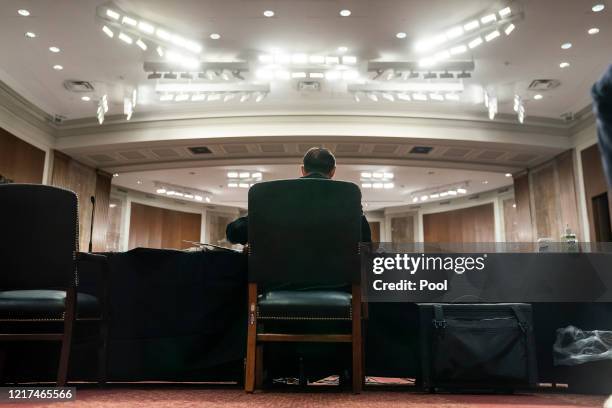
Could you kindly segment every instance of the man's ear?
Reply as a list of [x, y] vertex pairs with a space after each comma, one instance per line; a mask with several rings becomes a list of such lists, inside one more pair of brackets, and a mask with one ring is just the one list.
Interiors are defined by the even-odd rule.
[[307, 175], [305, 169], [303, 165], [301, 167], [301, 172], [302, 176], [306, 176]]
[[330, 179], [334, 177], [336, 169], [335, 167], [330, 171], [329, 176]]

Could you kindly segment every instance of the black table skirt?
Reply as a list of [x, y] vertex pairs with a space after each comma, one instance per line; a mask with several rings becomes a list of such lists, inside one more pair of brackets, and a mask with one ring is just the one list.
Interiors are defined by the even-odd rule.
[[[225, 251], [187, 252], [138, 248], [125, 253], [110, 254], [110, 310], [109, 381], [241, 381], [246, 341], [246, 317], [247, 261], [244, 255]], [[419, 371], [417, 353], [418, 322], [415, 305], [406, 303], [375, 303], [369, 305], [369, 318], [366, 324], [365, 358], [367, 375], [394, 377], [416, 377]], [[587, 330], [596, 329], [612, 330], [612, 304], [552, 304], [533, 304], [540, 379], [547, 382], [566, 382], [588, 377], [591, 386], [607, 388], [612, 382], [612, 362], [594, 365], [591, 373], [587, 364], [578, 368], [555, 368], [552, 363], [552, 346], [556, 329], [572, 324]], [[266, 354], [267, 365], [277, 375], [297, 375], [296, 370], [300, 364], [312, 375], [336, 374], [339, 367], [350, 367], [350, 349], [344, 345], [316, 346], [290, 345], [269, 345]], [[54, 378], [58, 355], [58, 345], [39, 343], [10, 345], [5, 376], [7, 380], [38, 380], [42, 378]], [[94, 325], [82, 324], [77, 328], [71, 363], [70, 377], [74, 379], [95, 379], [96, 362], [95, 345], [89, 341], [96, 334]], [[80, 292], [96, 293], [96, 274], [80, 271]]]

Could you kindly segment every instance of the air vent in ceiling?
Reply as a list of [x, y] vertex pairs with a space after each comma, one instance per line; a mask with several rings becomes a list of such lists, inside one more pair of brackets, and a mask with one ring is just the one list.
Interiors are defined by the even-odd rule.
[[300, 81], [298, 84], [298, 91], [312, 92], [316, 92], [320, 91], [321, 87], [320, 83], [316, 81]]
[[536, 91], [545, 91], [553, 89], [559, 86], [560, 85], [560, 81], [559, 80], [547, 79], [536, 79], [531, 82], [528, 88], [529, 90]]
[[411, 154], [429, 154], [433, 149], [433, 147], [425, 146], [415, 146], [408, 152]]
[[206, 154], [212, 154], [212, 152], [208, 147], [204, 146], [201, 146], [197, 147], [190, 147], [188, 148], [191, 153], [195, 155]]
[[88, 81], [70, 80], [66, 80], [63, 84], [68, 91], [80, 93], [84, 93], [93, 92], [95, 89], [93, 85]]

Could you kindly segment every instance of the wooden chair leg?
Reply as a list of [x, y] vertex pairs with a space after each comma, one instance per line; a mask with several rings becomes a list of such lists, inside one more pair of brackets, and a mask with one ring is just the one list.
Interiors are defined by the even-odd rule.
[[67, 377], [72, 338], [72, 333], [75, 319], [76, 301], [76, 288], [69, 288], [66, 292], [64, 322], [64, 331], [62, 339], [60, 357], [57, 380], [57, 386], [65, 386], [67, 381]]
[[353, 393], [358, 394], [362, 391], [364, 382], [363, 363], [363, 350], [361, 317], [361, 289], [359, 285], [353, 284], [352, 287], [352, 377]]
[[248, 319], [247, 342], [246, 358], [245, 377], [245, 391], [251, 393], [255, 390], [256, 382], [257, 358], [257, 284], [253, 283], [249, 283], [248, 288]]

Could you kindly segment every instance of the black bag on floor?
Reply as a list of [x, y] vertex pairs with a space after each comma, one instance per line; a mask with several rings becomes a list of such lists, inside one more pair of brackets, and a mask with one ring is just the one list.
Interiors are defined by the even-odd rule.
[[519, 389], [535, 388], [537, 379], [537, 369], [533, 331], [531, 306], [527, 304], [418, 304], [420, 320], [421, 384], [425, 390], [474, 391], [490, 391], [509, 392]]

